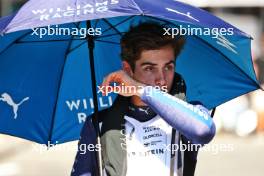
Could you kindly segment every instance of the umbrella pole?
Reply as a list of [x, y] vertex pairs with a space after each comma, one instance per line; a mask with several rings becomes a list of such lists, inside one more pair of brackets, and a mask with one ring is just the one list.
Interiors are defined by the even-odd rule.
[[213, 118], [215, 114], [216, 108], [213, 108], [212, 112], [211, 113], [211, 117]]
[[[101, 147], [99, 125], [98, 104], [96, 86], [96, 78], [95, 73], [94, 54], [94, 40], [93, 36], [88, 35], [87, 38], [90, 62], [91, 73], [92, 89], [93, 98], [94, 108], [94, 116], [92, 120], [96, 133], [96, 145], [98, 145], [100, 146], [100, 150], [96, 151], [97, 161], [98, 166], [98, 170], [99, 176], [103, 176], [102, 161]], [[86, 22], [87, 28], [91, 28], [91, 22], [89, 21]]]

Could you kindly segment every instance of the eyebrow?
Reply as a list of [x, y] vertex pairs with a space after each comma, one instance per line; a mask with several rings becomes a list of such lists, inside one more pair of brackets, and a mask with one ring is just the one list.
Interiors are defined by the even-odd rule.
[[175, 65], [175, 60], [172, 60], [167, 63], [164, 65], [168, 65], [172, 63]]
[[[145, 62], [141, 63], [141, 66], [149, 65], [154, 66], [158, 65], [157, 64], [150, 62]], [[164, 65], [168, 65], [172, 63], [175, 64], [175, 62], [176, 61], [172, 60], [168, 62]]]

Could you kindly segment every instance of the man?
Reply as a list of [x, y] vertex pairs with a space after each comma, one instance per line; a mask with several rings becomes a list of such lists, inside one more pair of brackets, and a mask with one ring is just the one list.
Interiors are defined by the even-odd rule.
[[[102, 122], [101, 131], [101, 144], [105, 175], [118, 176], [133, 176], [138, 175], [163, 176], [189, 176], [194, 175], [198, 147], [187, 150], [181, 150], [180, 146], [184, 144], [189, 146], [193, 144], [203, 145], [211, 141], [215, 134], [215, 126], [207, 110], [198, 102], [191, 104], [185, 102], [185, 87], [183, 79], [175, 71], [175, 59], [180, 53], [185, 41], [183, 37], [176, 39], [164, 34], [163, 26], [155, 23], [144, 23], [132, 28], [121, 38], [121, 55], [123, 66], [122, 70], [109, 74], [104, 80], [102, 87], [105, 93], [108, 91], [108, 87], [114, 82], [124, 87], [130, 87], [124, 91], [118, 91], [119, 95], [111, 108], [105, 110], [100, 112], [99, 116]], [[95, 174], [94, 165], [90, 165], [91, 161], [95, 156], [94, 152], [87, 152], [84, 156], [78, 152], [74, 166], [72, 175]], [[87, 137], [91, 134], [91, 130], [90, 120], [87, 120], [82, 131], [81, 138], [79, 145], [94, 142], [94, 137]]]

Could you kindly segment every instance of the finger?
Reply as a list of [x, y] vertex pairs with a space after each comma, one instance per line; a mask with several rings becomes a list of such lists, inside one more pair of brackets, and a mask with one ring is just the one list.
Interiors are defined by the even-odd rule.
[[[123, 82], [122, 76], [122, 72], [121, 71], [118, 71], [111, 73], [104, 78], [102, 83], [101, 86], [104, 93], [103, 92], [103, 96], [107, 95], [110, 91], [111, 93], [112, 87], [110, 87], [110, 85], [113, 81], [114, 82], [121, 85]], [[117, 86], [116, 84], [113, 86]]]
[[107, 75], [104, 79], [102, 83], [102, 86], [107, 86], [109, 84], [109, 80], [111, 75], [110, 73], [109, 75]]
[[115, 82], [118, 83], [120, 85], [123, 83], [125, 83], [125, 72], [121, 70], [121, 71], [114, 72], [116, 73], [114, 74], [112, 79], [114, 83]]
[[120, 83], [118, 84], [122, 83], [122, 79], [120, 73], [116, 72], [113, 73], [107, 76], [106, 80], [105, 80], [103, 85], [107, 86], [111, 86], [109, 85], [113, 82]]
[[104, 91], [103, 96], [107, 96], [110, 92], [111, 94], [112, 88], [110, 85], [111, 81], [112, 83], [114, 79], [114, 73], [110, 74], [106, 77], [105, 78], [102, 84], [103, 89]]
[[106, 96], [106, 93], [107, 89], [106, 91], [107, 84], [107, 80], [109, 76], [108, 74], [106, 77], [104, 77], [103, 81], [100, 86], [100, 88], [102, 91], [102, 95], [105, 96]]

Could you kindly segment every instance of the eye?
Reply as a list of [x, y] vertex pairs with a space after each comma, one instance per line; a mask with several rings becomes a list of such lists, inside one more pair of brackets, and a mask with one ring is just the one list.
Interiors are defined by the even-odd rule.
[[168, 71], [174, 70], [174, 65], [167, 65], [166, 67], [165, 65], [165, 70]]
[[146, 68], [145, 66], [144, 71], [153, 71], [155, 69], [153, 67], [149, 66], [147, 67]]

